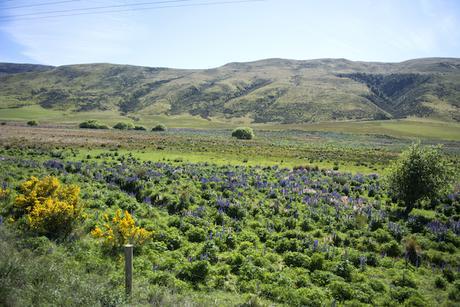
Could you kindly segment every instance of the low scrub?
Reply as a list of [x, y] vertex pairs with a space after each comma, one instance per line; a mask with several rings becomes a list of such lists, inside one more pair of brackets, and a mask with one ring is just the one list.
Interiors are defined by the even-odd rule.
[[134, 130], [135, 128], [135, 126], [131, 123], [120, 122], [113, 126], [114, 129], [123, 130]]
[[158, 132], [165, 131], [167, 130], [167, 127], [163, 124], [159, 124], [155, 126], [150, 130]]
[[87, 120], [89, 121], [85, 121], [79, 124], [79, 128], [90, 129], [108, 129], [110, 128], [106, 125], [98, 122], [99, 121], [93, 120]]

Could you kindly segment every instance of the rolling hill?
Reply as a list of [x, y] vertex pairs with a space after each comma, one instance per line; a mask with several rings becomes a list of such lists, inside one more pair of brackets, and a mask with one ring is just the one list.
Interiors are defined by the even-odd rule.
[[297, 123], [355, 119], [359, 120], [401, 118], [409, 116], [425, 117], [460, 122], [460, 58], [425, 58], [396, 63], [358, 62], [342, 59], [295, 60], [271, 59], [242, 63], [230, 63], [214, 69], [194, 70], [142, 67], [125, 65], [99, 64], [72, 65], [55, 67], [39, 65], [0, 63], [0, 114], [4, 109], [36, 105], [49, 109], [77, 112], [103, 110], [112, 110], [126, 115], [145, 114], [164, 114], [169, 115], [188, 114], [220, 119], [247, 118], [256, 123], [278, 122], [283, 123]]

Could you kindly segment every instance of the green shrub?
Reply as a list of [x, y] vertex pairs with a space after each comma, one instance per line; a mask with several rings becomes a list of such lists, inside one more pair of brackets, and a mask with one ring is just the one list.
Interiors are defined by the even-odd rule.
[[158, 132], [166, 131], [167, 129], [167, 127], [163, 124], [159, 124], [155, 126], [151, 129], [151, 131]]
[[179, 271], [178, 277], [184, 280], [186, 280], [196, 284], [199, 283], [204, 282], [207, 277], [209, 273], [210, 267], [209, 262], [205, 261], [194, 261], [196, 262], [189, 263], [184, 266], [183, 267], [180, 272]]
[[392, 287], [391, 290], [390, 294], [392, 299], [400, 303], [402, 303], [410, 298], [414, 296], [416, 297], [421, 295], [415, 290], [416, 289], [405, 287]]
[[239, 127], [241, 128], [236, 128], [232, 133], [232, 137], [236, 137], [238, 139], [244, 139], [248, 140], [253, 138], [254, 137], [254, 133], [252, 128], [248, 127]]
[[[123, 290], [118, 287], [114, 287], [110, 275], [103, 274], [103, 266], [86, 253], [85, 258], [86, 267], [66, 252], [58, 245], [46, 240], [37, 241], [33, 250], [27, 245], [21, 250], [15, 243], [22, 241], [19, 237], [15, 237], [2, 225], [0, 233], [0, 306], [117, 306], [125, 303]], [[90, 270], [86, 270], [90, 266], [94, 267]]]
[[339, 278], [332, 273], [328, 271], [319, 270], [315, 270], [310, 276], [311, 280], [314, 284], [318, 286], [323, 287], [327, 285], [332, 281], [335, 279]]
[[27, 125], [32, 126], [38, 126], [38, 122], [34, 120], [31, 120], [27, 122]]
[[113, 126], [114, 129], [123, 130], [133, 130], [135, 127], [132, 123], [120, 122]]
[[195, 227], [194, 227], [189, 230], [188, 230], [186, 234], [189, 241], [192, 242], [202, 242], [206, 240], [207, 234], [205, 230], [201, 228]]
[[382, 251], [386, 253], [388, 255], [386, 256], [395, 257], [399, 256], [403, 253], [402, 252], [400, 245], [394, 240], [391, 241], [382, 245]]
[[315, 253], [311, 258], [309, 268], [311, 271], [320, 270], [323, 268], [324, 257], [323, 255], [319, 253]]
[[414, 277], [413, 274], [408, 271], [404, 271], [401, 273], [396, 275], [393, 281], [392, 282], [395, 286], [412, 288], [416, 289], [417, 287], [417, 285]]
[[109, 127], [107, 125], [100, 123], [95, 120], [90, 120], [83, 122], [79, 124], [79, 128], [92, 129], [109, 129]]
[[381, 292], [381, 293], [385, 292], [387, 287], [385, 283], [382, 280], [378, 279], [372, 279], [370, 283], [371, 289], [377, 292]]
[[284, 261], [287, 266], [298, 267], [308, 268], [310, 264], [310, 259], [308, 256], [298, 252], [286, 252], [284, 256]]
[[442, 277], [441, 276], [437, 276], [435, 279], [434, 283], [436, 288], [441, 289], [445, 289], [447, 285], [447, 281]]
[[381, 229], [377, 229], [374, 233], [373, 231], [373, 237], [380, 243], [386, 243], [391, 241], [392, 239], [392, 238], [391, 234], [387, 231], [383, 229], [379, 228]]
[[143, 126], [136, 125], [134, 128], [134, 130], [145, 131], [146, 131], [146, 128]]
[[458, 302], [460, 302], [460, 280], [456, 281], [455, 282], [450, 288], [448, 294], [448, 298], [453, 301]]
[[354, 292], [352, 288], [349, 283], [341, 281], [332, 281], [328, 287], [331, 291], [332, 295], [336, 300], [343, 301], [352, 299], [354, 295]]
[[443, 271], [443, 277], [449, 282], [453, 282], [455, 279], [455, 275], [453, 271], [447, 268], [444, 268]]
[[339, 262], [335, 268], [334, 273], [339, 276], [344, 278], [345, 280], [350, 281], [351, 281], [351, 277], [354, 270], [354, 268], [348, 260], [343, 261]]
[[297, 290], [296, 293], [298, 295], [299, 299], [299, 305], [302, 306], [323, 306], [324, 302], [325, 302], [329, 299], [327, 295], [321, 288], [316, 287], [312, 286], [314, 287], [306, 288], [302, 288]]
[[409, 149], [402, 153], [399, 159], [391, 166], [389, 175], [387, 178], [387, 184], [389, 192], [398, 199], [404, 202], [406, 209], [406, 213], [410, 212], [417, 202], [423, 199], [434, 199], [445, 193], [449, 188], [454, 179], [454, 174], [447, 160], [440, 152], [439, 147], [422, 147], [419, 142], [412, 145]]

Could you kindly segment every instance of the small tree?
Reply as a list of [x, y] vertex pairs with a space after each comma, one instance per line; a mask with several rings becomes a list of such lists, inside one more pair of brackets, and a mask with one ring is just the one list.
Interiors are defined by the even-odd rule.
[[167, 127], [163, 124], [159, 124], [155, 126], [150, 130], [155, 131], [166, 131], [167, 129]]
[[239, 127], [241, 128], [236, 128], [232, 133], [232, 137], [236, 137], [238, 139], [246, 139], [248, 140], [253, 138], [254, 137], [254, 133], [252, 128], [248, 127]]
[[390, 169], [390, 172], [387, 178], [387, 185], [390, 194], [403, 202], [406, 207], [406, 213], [410, 212], [418, 202], [424, 199], [433, 199], [439, 197], [449, 189], [454, 178], [453, 172], [446, 159], [440, 152], [440, 147], [422, 147], [419, 142], [414, 144], [407, 150], [403, 152], [398, 160], [394, 162]]
[[31, 120], [27, 122], [27, 125], [32, 126], [38, 126], [38, 122], [34, 120]]

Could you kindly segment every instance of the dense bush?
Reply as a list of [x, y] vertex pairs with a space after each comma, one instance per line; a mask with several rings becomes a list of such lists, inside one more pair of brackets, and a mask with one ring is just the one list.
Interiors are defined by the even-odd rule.
[[248, 140], [253, 138], [254, 137], [254, 133], [252, 128], [248, 127], [239, 127], [241, 128], [236, 128], [232, 133], [232, 137], [236, 137], [238, 139], [244, 139]]
[[146, 131], [146, 128], [144, 126], [136, 125], [135, 127], [134, 125], [134, 130], [145, 131]]
[[37, 234], [45, 235], [52, 238], [65, 237], [70, 234], [81, 215], [81, 208], [79, 195], [81, 189], [75, 185], [62, 185], [56, 177], [49, 176], [40, 180], [36, 177], [32, 177], [28, 180], [22, 183], [19, 189], [20, 193], [16, 198], [15, 203], [15, 216], [20, 217], [25, 217], [25, 221], [28, 227]]
[[38, 124], [38, 122], [34, 120], [31, 120], [27, 122], [27, 125], [32, 126], [37, 126]]
[[110, 128], [106, 125], [98, 122], [99, 121], [93, 120], [89, 120], [84, 122], [83, 122], [79, 124], [79, 128], [94, 129], [108, 129]]
[[114, 129], [123, 130], [133, 130], [135, 128], [134, 124], [130, 123], [123, 122], [119, 122], [113, 126]]
[[433, 200], [449, 190], [451, 184], [454, 178], [453, 172], [446, 158], [440, 153], [439, 148], [433, 147], [422, 147], [419, 143], [415, 143], [407, 150], [402, 153], [400, 158], [391, 166], [390, 173], [387, 179], [389, 192], [400, 200], [403, 201], [406, 207], [406, 212], [410, 212], [418, 201], [426, 199]]
[[151, 131], [158, 132], [166, 131], [167, 129], [167, 127], [163, 124], [158, 124], [152, 128]]

